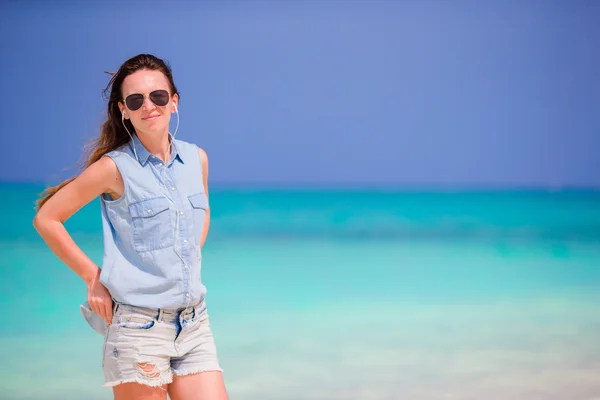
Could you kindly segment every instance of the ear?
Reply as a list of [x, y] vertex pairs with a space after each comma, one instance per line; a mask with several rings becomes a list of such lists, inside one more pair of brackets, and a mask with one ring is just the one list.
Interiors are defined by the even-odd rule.
[[173, 96], [171, 102], [171, 113], [173, 113], [177, 112], [178, 106], [179, 106], [178, 101], [178, 95], [176, 94], [174, 95]]
[[129, 118], [126, 111], [124, 106], [123, 103], [119, 102], [118, 101], [118, 106], [122, 114], [124, 119], [129, 119]]

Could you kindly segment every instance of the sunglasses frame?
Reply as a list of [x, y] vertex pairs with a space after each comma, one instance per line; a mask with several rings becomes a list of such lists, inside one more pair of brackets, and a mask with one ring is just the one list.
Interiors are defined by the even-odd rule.
[[[168, 105], [171, 98], [171, 95], [169, 91], [164, 89], [158, 89], [146, 94], [140, 93], [133, 93], [122, 99], [123, 104], [127, 107], [128, 110], [132, 111], [136, 111], [143, 107], [146, 98], [149, 98], [151, 102], [155, 105], [159, 107], [163, 107]], [[152, 98], [152, 94], [157, 92], [166, 92], [168, 96], [166, 103], [162, 105], [157, 104]], [[140, 94], [142, 97], [142, 101], [139, 107], [134, 109], [129, 107], [126, 100], [132, 96], [139, 96]]]

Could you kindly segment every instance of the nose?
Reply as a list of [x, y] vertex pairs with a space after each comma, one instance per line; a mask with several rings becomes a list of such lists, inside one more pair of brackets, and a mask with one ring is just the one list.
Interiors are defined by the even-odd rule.
[[151, 101], [149, 96], [145, 96], [143, 106], [145, 110], [152, 110], [155, 106], [153, 102]]

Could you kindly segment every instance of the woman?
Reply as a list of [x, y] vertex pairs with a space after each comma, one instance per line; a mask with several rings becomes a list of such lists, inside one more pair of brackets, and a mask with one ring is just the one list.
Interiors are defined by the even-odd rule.
[[[126, 61], [113, 76], [105, 92], [109, 90], [108, 117], [81, 174], [47, 190], [39, 201], [34, 226], [54, 253], [86, 283], [88, 296], [86, 317], [91, 326], [105, 335], [102, 363], [106, 386], [113, 387], [115, 399], [166, 399], [168, 394], [172, 400], [228, 399], [205, 304], [206, 287], [200, 282], [201, 250], [207, 235], [210, 219], [207, 182], [208, 162], [206, 153], [195, 145], [175, 139], [168, 131], [171, 114], [176, 113], [179, 97], [170, 69], [162, 60], [151, 55], [141, 54]], [[63, 225], [69, 216], [100, 195], [104, 240], [104, 255], [101, 269], [76, 246]]]

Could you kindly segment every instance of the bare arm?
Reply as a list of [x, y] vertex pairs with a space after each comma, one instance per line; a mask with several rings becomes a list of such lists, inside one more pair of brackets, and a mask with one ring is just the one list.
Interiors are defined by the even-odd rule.
[[[45, 203], [37, 213], [33, 221], [34, 227], [57, 257], [79, 276], [83, 279], [88, 287], [88, 300], [90, 300], [90, 290], [95, 291], [98, 281], [100, 270], [96, 264], [77, 246], [65, 228], [64, 223], [75, 213], [95, 198], [104, 193], [123, 193], [122, 179], [116, 166], [110, 158], [103, 157], [84, 171], [74, 180], [61, 189]], [[104, 317], [108, 318], [110, 314], [95, 310]]]
[[[209, 194], [208, 189], [208, 158], [206, 152], [202, 149], [198, 147], [202, 166], [203, 176], [203, 182], [205, 193], [208, 199]], [[203, 247], [207, 236], [210, 224], [210, 200], [209, 205], [206, 211], [205, 219], [200, 242], [200, 247]]]

